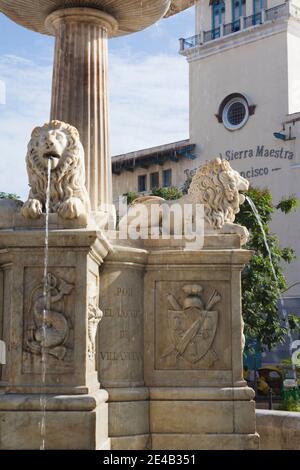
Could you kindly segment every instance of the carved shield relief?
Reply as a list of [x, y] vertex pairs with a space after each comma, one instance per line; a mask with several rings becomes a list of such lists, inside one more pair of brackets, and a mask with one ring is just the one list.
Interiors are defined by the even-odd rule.
[[176, 350], [178, 355], [182, 355], [189, 362], [193, 364], [198, 362], [208, 351], [211, 347], [217, 330], [218, 315], [218, 311], [210, 311], [200, 310], [196, 308], [189, 308], [184, 311], [175, 311], [169, 310], [168, 312], [170, 335], [173, 345]]
[[[159, 303], [163, 303], [164, 308], [168, 307], [163, 314], [162, 305], [157, 305], [156, 312], [156, 363], [158, 369], [197, 369], [224, 368], [224, 360], [228, 355], [225, 347], [223, 356], [219, 338], [223, 336], [222, 343], [226, 336], [225, 332], [226, 327], [224, 307], [226, 300], [224, 286], [219, 289], [203, 283], [186, 284], [170, 282], [170, 288], [168, 293], [157, 295], [157, 299], [163, 299]], [[167, 282], [160, 282], [160, 288], [166, 289]], [[177, 284], [181, 284], [178, 290], [173, 288]]]

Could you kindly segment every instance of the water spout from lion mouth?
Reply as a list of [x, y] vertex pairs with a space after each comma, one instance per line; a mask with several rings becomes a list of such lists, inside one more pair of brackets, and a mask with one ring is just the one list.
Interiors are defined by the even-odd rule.
[[50, 164], [51, 172], [55, 170], [58, 166], [60, 160], [60, 156], [57, 153], [53, 152], [48, 152], [43, 154], [43, 157], [46, 161], [48, 167], [48, 162], [52, 162]]
[[52, 160], [55, 159], [59, 159], [60, 157], [59, 155], [53, 152], [48, 152], [44, 154], [43, 157], [43, 158]]

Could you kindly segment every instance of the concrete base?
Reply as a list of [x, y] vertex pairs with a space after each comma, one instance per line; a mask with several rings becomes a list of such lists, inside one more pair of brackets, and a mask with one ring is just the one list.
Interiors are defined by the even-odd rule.
[[151, 437], [148, 433], [144, 435], [130, 436], [125, 436], [117, 438], [111, 438], [111, 449], [115, 451], [122, 450], [152, 450], [151, 443]]
[[[101, 390], [93, 395], [79, 396], [47, 396], [45, 419], [46, 436], [45, 441], [45, 448], [51, 450], [110, 450], [110, 442], [107, 431], [108, 427], [108, 406], [106, 402], [107, 393]], [[42, 444], [41, 427], [43, 415], [40, 407], [40, 395], [0, 395], [0, 450], [39, 450]]]
[[261, 440], [260, 447], [263, 450], [300, 450], [300, 412], [294, 412], [271, 410], [256, 410], [257, 429], [260, 435]]
[[151, 443], [149, 431], [149, 389], [142, 387], [137, 388], [112, 388], [108, 389], [109, 396], [108, 411], [109, 418], [108, 423], [109, 436], [111, 437], [111, 445], [113, 450], [142, 450], [151, 449]]
[[253, 390], [247, 387], [231, 388], [178, 388], [154, 388], [150, 390], [150, 426], [152, 445], [152, 450], [169, 450], [173, 449], [196, 450], [214, 449], [218, 450], [245, 449], [259, 449], [259, 438], [256, 433], [255, 412], [255, 403], [252, 399], [254, 394]]
[[152, 434], [152, 449], [155, 450], [257, 450], [259, 447], [259, 437], [257, 433], [248, 435], [240, 434]]

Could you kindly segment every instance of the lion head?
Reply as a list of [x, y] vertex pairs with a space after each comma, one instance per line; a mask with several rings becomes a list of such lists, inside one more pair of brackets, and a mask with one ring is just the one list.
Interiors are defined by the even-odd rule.
[[240, 205], [244, 203], [246, 197], [239, 191], [247, 191], [249, 187], [249, 182], [245, 179], [236, 171], [232, 169], [228, 161], [217, 158], [217, 159], [208, 162], [199, 168], [193, 178], [189, 189], [189, 193], [194, 203], [204, 204], [205, 218], [209, 224], [216, 229], [221, 229], [225, 223], [233, 223], [236, 215], [240, 209]]
[[88, 212], [90, 208], [88, 195], [85, 186], [84, 154], [84, 150], [79, 138], [79, 134], [76, 128], [64, 122], [54, 120], [41, 127], [37, 127], [33, 130], [29, 144], [26, 159], [30, 190], [29, 198], [23, 209], [23, 216], [31, 218], [37, 218], [42, 212], [45, 205], [48, 182], [48, 170], [50, 170], [50, 212], [58, 212], [65, 218], [76, 218], [83, 212]]

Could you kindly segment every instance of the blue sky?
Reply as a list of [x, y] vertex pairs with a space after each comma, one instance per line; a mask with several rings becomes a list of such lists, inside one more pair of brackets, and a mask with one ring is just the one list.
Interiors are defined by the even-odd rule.
[[[194, 7], [175, 16], [162, 21], [142, 32], [120, 38], [112, 39], [109, 44], [110, 112], [111, 147], [112, 155], [188, 138], [188, 66], [185, 59], [178, 55], [178, 38], [194, 35]], [[0, 170], [0, 191], [15, 192], [25, 199], [28, 190], [25, 163], [26, 148], [32, 128], [49, 120], [51, 82], [54, 39], [22, 28], [0, 14], [0, 81], [6, 85], [6, 104], [0, 104], [0, 139], [1, 147]]]

